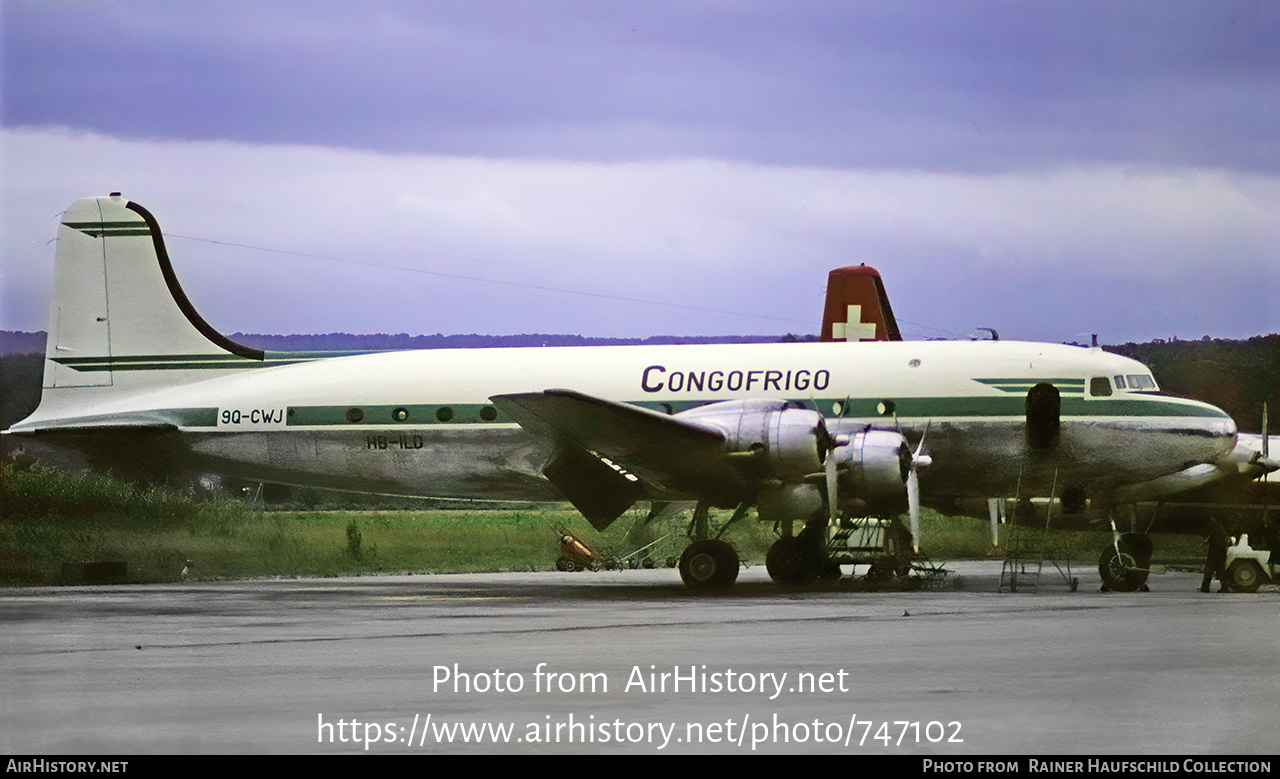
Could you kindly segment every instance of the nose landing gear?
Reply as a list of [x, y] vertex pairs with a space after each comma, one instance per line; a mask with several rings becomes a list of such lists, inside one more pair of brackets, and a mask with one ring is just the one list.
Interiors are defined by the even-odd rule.
[[1099, 564], [1099, 572], [1105, 589], [1109, 591], [1122, 592], [1130, 592], [1144, 589], [1148, 578], [1153, 548], [1149, 537], [1144, 534], [1128, 533], [1117, 536], [1111, 545], [1103, 551]]

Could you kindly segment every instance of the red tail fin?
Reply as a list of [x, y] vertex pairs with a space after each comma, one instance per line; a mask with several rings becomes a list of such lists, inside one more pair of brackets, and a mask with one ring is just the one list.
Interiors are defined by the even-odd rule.
[[858, 341], [881, 340], [898, 341], [902, 339], [880, 276], [874, 268], [864, 265], [833, 269], [829, 275], [820, 341]]

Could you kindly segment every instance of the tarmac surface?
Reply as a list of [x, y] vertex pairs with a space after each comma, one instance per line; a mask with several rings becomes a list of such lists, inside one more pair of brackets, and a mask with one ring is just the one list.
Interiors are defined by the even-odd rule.
[[25, 754], [320, 753], [844, 753], [886, 755], [1134, 755], [1275, 753], [1280, 685], [1280, 589], [1269, 586], [1252, 595], [1201, 594], [1196, 572], [1156, 572], [1145, 593], [1100, 593], [1096, 569], [1079, 564], [1076, 593], [1049, 567], [1037, 592], [997, 593], [1000, 562], [954, 562], [943, 589], [871, 592], [853, 580], [801, 589], [776, 587], [760, 567], [746, 568], [733, 591], [709, 596], [689, 593], [674, 570], [364, 577], [0, 590], [0, 751]]

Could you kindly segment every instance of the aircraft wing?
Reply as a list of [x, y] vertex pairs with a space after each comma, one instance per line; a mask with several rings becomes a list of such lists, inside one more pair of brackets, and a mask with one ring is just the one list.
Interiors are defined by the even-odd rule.
[[602, 529], [629, 507], [647, 489], [666, 494], [734, 500], [749, 485], [743, 474], [725, 453], [726, 435], [718, 429], [626, 404], [614, 402], [568, 390], [549, 390], [542, 392], [492, 396], [492, 403], [532, 434], [548, 443], [554, 454], [543, 472], [595, 526]]
[[1234, 450], [1220, 458], [1217, 462], [1195, 465], [1178, 472], [1145, 482], [1123, 486], [1116, 491], [1115, 498], [1122, 503], [1158, 500], [1211, 486], [1215, 487], [1225, 484], [1238, 484], [1257, 479], [1280, 469], [1280, 464], [1270, 455], [1271, 447], [1266, 444], [1280, 444], [1280, 437], [1270, 435], [1270, 441], [1257, 434], [1239, 434]]
[[[1241, 472], [1261, 470], [1264, 474], [1280, 470], [1280, 436], [1275, 435], [1240, 433], [1237, 437], [1237, 446], [1229, 457], [1234, 461], [1242, 463]], [[1248, 478], [1256, 478], [1259, 474], [1255, 472]]]

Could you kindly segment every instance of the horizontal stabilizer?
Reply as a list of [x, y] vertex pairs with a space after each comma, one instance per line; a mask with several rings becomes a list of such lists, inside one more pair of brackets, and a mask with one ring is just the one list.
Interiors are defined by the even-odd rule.
[[213, 427], [216, 423], [216, 409], [210, 408], [160, 409], [122, 413], [86, 414], [74, 414], [63, 417], [58, 417], [24, 420], [11, 426], [7, 432], [16, 435], [28, 435], [55, 432], [93, 431], [100, 432], [112, 430], [126, 431], [147, 429], [158, 430], [175, 430], [188, 426]]

